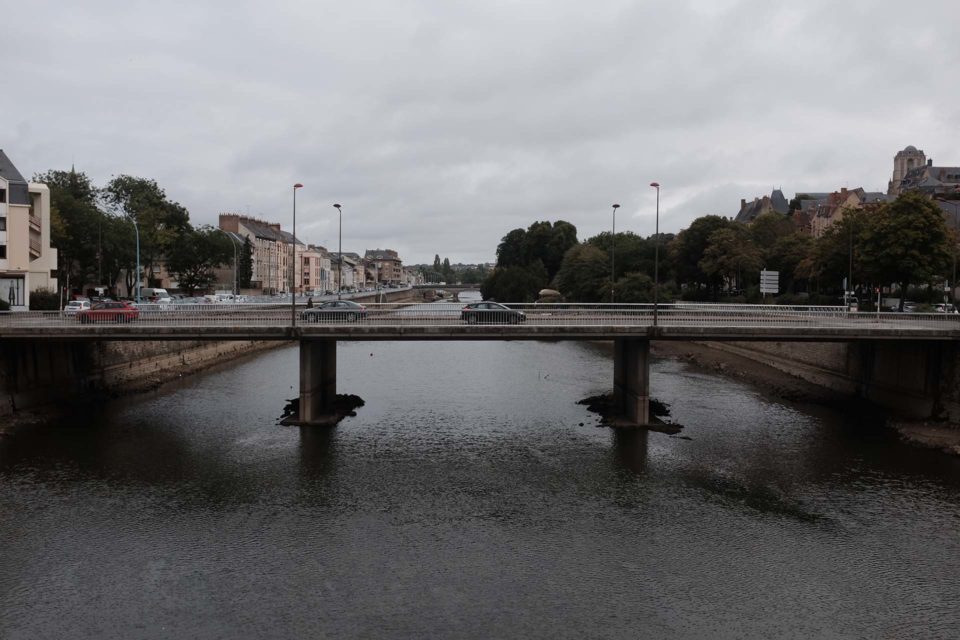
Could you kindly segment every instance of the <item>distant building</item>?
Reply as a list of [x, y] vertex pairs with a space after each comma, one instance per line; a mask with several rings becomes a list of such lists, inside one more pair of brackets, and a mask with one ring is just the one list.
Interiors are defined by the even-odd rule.
[[0, 151], [0, 299], [9, 303], [12, 309], [26, 310], [29, 304], [29, 293], [41, 289], [58, 292], [59, 288], [57, 279], [58, 251], [50, 246], [50, 193], [46, 184], [28, 183], [1, 149]]
[[400, 285], [404, 282], [402, 261], [400, 260], [396, 251], [387, 249], [366, 250], [364, 259], [375, 264], [378, 272], [381, 284], [387, 284]]
[[927, 164], [926, 156], [922, 151], [911, 145], [898, 152], [894, 158], [894, 165], [892, 177], [888, 184], [888, 195], [896, 196], [902, 192], [901, 188], [902, 182], [909, 172]]
[[770, 196], [764, 196], [761, 198], [756, 198], [751, 202], [747, 202], [746, 199], [741, 199], [740, 208], [738, 212], [735, 216], [735, 221], [746, 224], [751, 222], [759, 216], [765, 213], [774, 212], [785, 215], [789, 212], [789, 204], [780, 189], [774, 189]]
[[[809, 232], [815, 237], [821, 237], [826, 230], [842, 220], [846, 211], [856, 209], [871, 209], [893, 198], [880, 192], [867, 192], [861, 188], [852, 189], [842, 188], [840, 190], [815, 199], [801, 200], [801, 212], [805, 212], [810, 222]], [[824, 194], [815, 194], [821, 196]]]

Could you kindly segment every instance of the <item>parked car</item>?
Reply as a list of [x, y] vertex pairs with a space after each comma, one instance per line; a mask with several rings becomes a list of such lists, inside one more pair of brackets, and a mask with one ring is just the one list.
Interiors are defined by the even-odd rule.
[[118, 323], [129, 322], [139, 317], [139, 310], [132, 304], [126, 301], [121, 301], [117, 302], [112, 301], [108, 302], [103, 302], [94, 304], [88, 309], [78, 311], [75, 315], [79, 322], [83, 323], [100, 322], [113, 322]]
[[483, 301], [469, 304], [462, 308], [461, 319], [465, 322], [472, 324], [478, 323], [513, 324], [518, 324], [526, 321], [526, 315], [521, 311], [513, 309], [499, 303], [488, 301]]
[[302, 314], [303, 320], [307, 322], [320, 322], [343, 321], [356, 322], [367, 318], [367, 309], [362, 305], [349, 300], [332, 300], [321, 303], [315, 307], [306, 309]]
[[937, 313], [942, 313], [957, 314], [958, 310], [956, 309], [955, 305], [948, 303], [943, 303], [935, 305], [934, 310]]
[[67, 316], [75, 316], [79, 311], [88, 310], [91, 308], [91, 304], [89, 300], [73, 300], [68, 302], [62, 312]]

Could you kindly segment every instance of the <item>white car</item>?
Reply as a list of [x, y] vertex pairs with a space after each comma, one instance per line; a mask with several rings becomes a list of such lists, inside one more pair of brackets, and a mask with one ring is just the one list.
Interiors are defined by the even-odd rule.
[[92, 307], [88, 300], [73, 300], [68, 302], [63, 311], [64, 314], [68, 316], [73, 316], [82, 310], [88, 310]]

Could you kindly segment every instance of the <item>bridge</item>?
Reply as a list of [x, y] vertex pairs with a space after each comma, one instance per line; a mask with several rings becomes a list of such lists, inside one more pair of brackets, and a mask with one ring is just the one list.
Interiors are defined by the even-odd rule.
[[649, 345], [652, 340], [738, 341], [888, 341], [926, 343], [960, 343], [960, 314], [849, 313], [844, 307], [692, 304], [642, 305], [606, 304], [551, 304], [509, 305], [511, 311], [491, 314], [476, 323], [462, 313], [460, 304], [435, 303], [431, 304], [367, 304], [361, 315], [318, 314], [311, 323], [303, 308], [280, 304], [222, 304], [140, 305], [139, 317], [131, 321], [83, 323], [60, 312], [11, 312], [0, 314], [0, 342], [69, 342], [107, 340], [298, 340], [300, 345], [300, 423], [324, 423], [331, 411], [336, 393], [336, 346], [338, 341], [403, 340], [612, 340], [614, 344], [614, 393], [617, 410], [626, 423], [642, 425], [649, 423]]

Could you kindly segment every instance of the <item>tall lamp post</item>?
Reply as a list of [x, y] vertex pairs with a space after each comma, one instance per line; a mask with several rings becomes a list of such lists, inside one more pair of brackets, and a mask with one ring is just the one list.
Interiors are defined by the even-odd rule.
[[342, 213], [340, 204], [332, 204], [338, 211], [339, 222], [338, 239], [338, 283], [337, 296], [338, 300], [341, 299], [342, 285]]
[[136, 259], [135, 302], [139, 305], [141, 297], [140, 266], [140, 250], [139, 231], [137, 221], [132, 215], [131, 220], [134, 226], [136, 239]]
[[654, 287], [654, 306], [653, 325], [657, 327], [658, 321], [658, 287], [659, 283], [658, 272], [659, 240], [659, 206], [660, 186], [658, 182], [653, 182], [649, 185], [656, 189], [656, 206], [655, 229], [655, 264]]
[[235, 297], [239, 294], [238, 269], [238, 254], [237, 241], [230, 232], [228, 232], [222, 229], [218, 229], [230, 239], [233, 247], [234, 255], [233, 285], [232, 289]]
[[303, 187], [302, 183], [297, 183], [292, 186], [293, 192], [293, 218], [292, 227], [293, 237], [291, 266], [290, 270], [291, 306], [291, 322], [292, 326], [296, 326], [296, 288], [295, 284], [296, 254], [296, 194], [298, 189]]
[[610, 300], [612, 304], [614, 301], [615, 275], [615, 218], [616, 210], [621, 206], [618, 204], [612, 204], [612, 238], [611, 261], [611, 287]]

